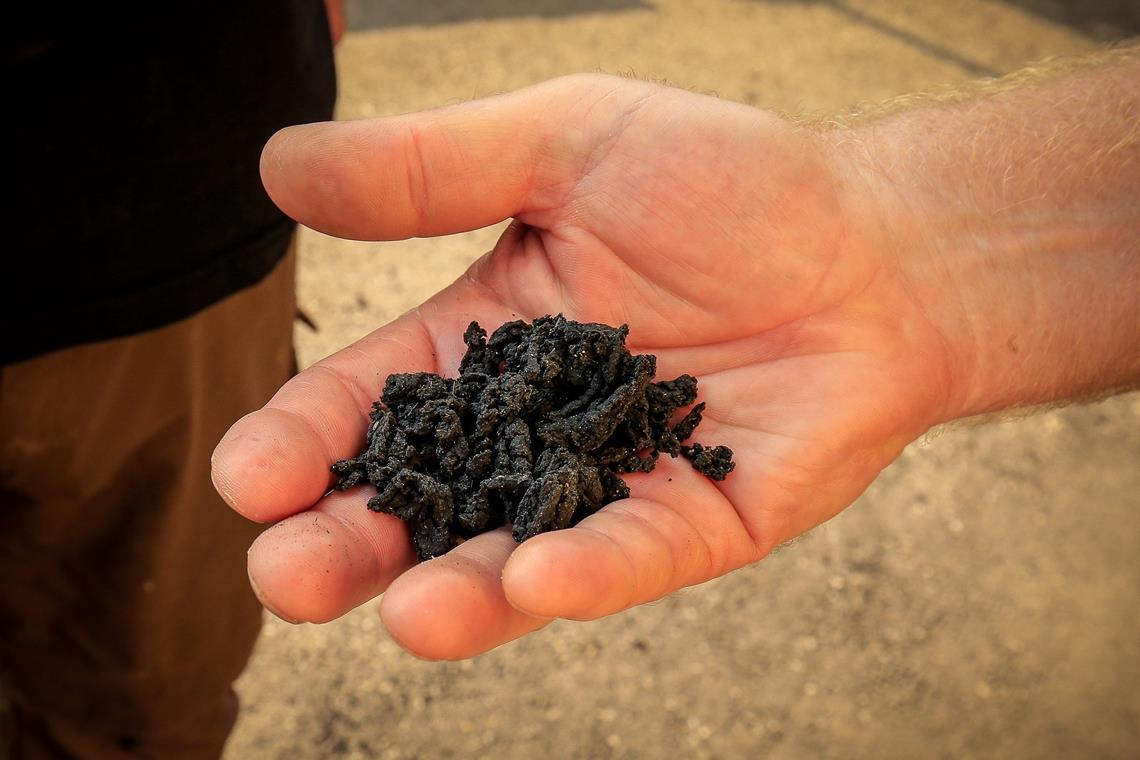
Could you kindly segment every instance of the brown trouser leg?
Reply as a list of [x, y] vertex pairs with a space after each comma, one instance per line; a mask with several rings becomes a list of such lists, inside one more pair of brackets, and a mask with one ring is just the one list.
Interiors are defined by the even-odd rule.
[[258, 633], [262, 613], [246, 582], [245, 555], [257, 529], [230, 511], [212, 490], [208, 463], [214, 445], [237, 417], [263, 404], [288, 376], [292, 368], [293, 256], [288, 256], [267, 279], [182, 322], [144, 334], [67, 349], [0, 369], [0, 685], [11, 704], [0, 718], [0, 757], [116, 757], [201, 758], [218, 756], [238, 711], [232, 683], [246, 662]]

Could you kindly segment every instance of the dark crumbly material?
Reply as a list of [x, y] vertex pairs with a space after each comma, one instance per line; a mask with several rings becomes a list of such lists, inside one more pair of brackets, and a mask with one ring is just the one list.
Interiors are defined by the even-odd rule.
[[704, 404], [697, 404], [675, 425], [668, 424], [678, 409], [696, 401], [697, 380], [689, 375], [654, 383], [655, 356], [630, 354], [624, 343], [629, 330], [547, 316], [528, 324], [520, 320], [504, 324], [487, 339], [486, 332], [474, 321], [463, 335], [468, 348], [456, 380], [429, 373], [393, 374], [387, 379], [381, 400], [373, 405], [365, 450], [360, 456], [333, 464], [337, 491], [368, 481], [380, 491], [367, 502], [370, 509], [394, 514], [408, 522], [420, 559], [442, 555], [462, 540], [509, 523], [517, 541], [574, 524], [610, 502], [630, 495], [621, 473], [652, 471], [661, 453], [689, 458], [694, 468], [717, 481], [733, 470], [732, 451], [724, 446], [683, 445], [700, 422]]

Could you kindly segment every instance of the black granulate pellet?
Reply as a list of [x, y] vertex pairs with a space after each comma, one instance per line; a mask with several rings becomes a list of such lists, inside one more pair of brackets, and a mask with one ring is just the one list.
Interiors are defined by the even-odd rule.
[[575, 524], [608, 503], [630, 495], [621, 473], [652, 471], [661, 453], [688, 458], [697, 471], [721, 481], [734, 467], [730, 448], [683, 445], [700, 422], [705, 404], [696, 404], [676, 425], [669, 425], [677, 410], [696, 401], [698, 381], [689, 375], [653, 383], [656, 361], [653, 355], [632, 355], [625, 346], [628, 328], [570, 321], [560, 315], [504, 324], [490, 336], [474, 321], [463, 334], [467, 349], [456, 380], [429, 373], [393, 374], [387, 379], [380, 402], [373, 403], [365, 449], [359, 456], [333, 464], [337, 491], [369, 481], [379, 492], [368, 501], [369, 509], [394, 514], [408, 522], [418, 556], [423, 560], [443, 554], [463, 540], [509, 523], [516, 541]]

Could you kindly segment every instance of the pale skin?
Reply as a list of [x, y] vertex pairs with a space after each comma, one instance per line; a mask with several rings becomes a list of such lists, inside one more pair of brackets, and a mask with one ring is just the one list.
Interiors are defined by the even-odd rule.
[[[471, 657], [562, 618], [589, 621], [747, 566], [846, 508], [909, 443], [935, 425], [981, 413], [1125, 389], [1140, 381], [1140, 64], [1128, 56], [966, 103], [928, 107], [850, 128], [811, 131], [756, 109], [638, 81], [596, 76], [567, 77], [507, 95], [404, 117], [290, 128], [273, 137], [261, 168], [268, 192], [287, 214], [322, 232], [357, 239], [386, 240], [445, 234], [516, 219], [495, 247], [454, 284], [406, 315], [299, 374], [264, 408], [235, 423], [214, 454], [214, 480], [229, 505], [248, 518], [274, 524], [250, 548], [249, 575], [262, 603], [288, 621], [329, 621], [383, 593], [381, 619], [397, 643], [422, 658]], [[504, 529], [470, 539], [443, 557], [417, 565], [401, 521], [365, 510], [366, 488], [330, 495], [330, 464], [361, 449], [369, 407], [389, 373], [428, 370], [454, 376], [462, 353], [461, 332], [472, 319], [492, 328], [507, 320], [560, 312], [577, 320], [629, 325], [631, 349], [658, 355], [659, 375], [695, 374], [708, 412], [695, 440], [733, 447], [738, 469], [718, 484], [666, 456], [654, 473], [629, 477], [632, 495], [569, 529], [515, 544]]]

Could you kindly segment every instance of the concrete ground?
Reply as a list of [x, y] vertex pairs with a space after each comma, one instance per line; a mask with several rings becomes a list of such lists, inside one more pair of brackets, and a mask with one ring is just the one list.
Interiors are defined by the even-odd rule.
[[[949, 431], [910, 447], [851, 510], [758, 565], [620, 616], [589, 624], [563, 622], [467, 663], [426, 663], [402, 653], [384, 634], [371, 604], [331, 625], [295, 627], [269, 619], [253, 662], [239, 684], [244, 706], [228, 758], [700, 757], [717, 758], [1119, 758], [1140, 756], [1140, 456], [1140, 396], [1133, 394], [1092, 406], [1048, 412], [1015, 422]], [[1140, 33], [1140, 7], [1134, 2], [849, 0], [798, 2], [775, 0], [349, 0], [351, 30], [339, 52], [342, 118], [393, 114], [508, 90], [565, 73], [594, 70], [643, 76], [784, 112], [823, 111], [1015, 69], [1036, 58], [1093, 51], [1099, 42]], [[299, 330], [302, 363], [314, 361], [411, 307], [451, 281], [494, 241], [497, 229], [462, 236], [391, 244], [348, 243], [306, 232], [301, 241], [300, 299], [320, 331]]]

